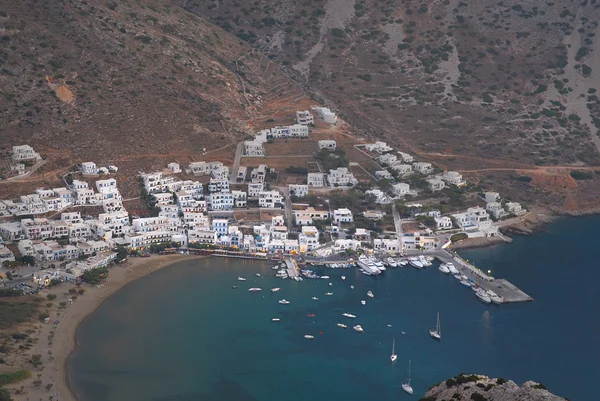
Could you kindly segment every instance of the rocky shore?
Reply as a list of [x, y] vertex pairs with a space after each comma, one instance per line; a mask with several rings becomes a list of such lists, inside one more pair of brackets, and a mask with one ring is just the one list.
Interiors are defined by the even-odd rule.
[[511, 380], [506, 380], [502, 378], [490, 378], [486, 376], [473, 374], [469, 375], [465, 374], [451, 378], [429, 389], [420, 401], [464, 400], [485, 401], [564, 401], [568, 399], [551, 394], [543, 384], [538, 383], [531, 381], [526, 381], [521, 387]]

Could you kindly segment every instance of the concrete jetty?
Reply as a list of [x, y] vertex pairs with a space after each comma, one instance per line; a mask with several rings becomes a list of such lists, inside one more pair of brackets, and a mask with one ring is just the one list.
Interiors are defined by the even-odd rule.
[[436, 250], [431, 255], [445, 263], [452, 262], [457, 269], [479, 285], [487, 290], [491, 290], [503, 298], [505, 303], [524, 302], [533, 301], [533, 298], [505, 279], [496, 279], [477, 268], [457, 255], [444, 250]]
[[287, 273], [290, 278], [297, 277], [301, 276], [300, 275], [300, 270], [295, 260], [291, 258], [286, 258], [285, 261]]

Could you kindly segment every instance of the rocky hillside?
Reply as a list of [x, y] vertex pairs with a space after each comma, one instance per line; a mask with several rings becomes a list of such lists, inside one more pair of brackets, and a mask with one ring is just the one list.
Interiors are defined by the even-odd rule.
[[[590, 172], [585, 180], [573, 179], [568, 170], [556, 170], [551, 166], [586, 166], [591, 169], [600, 164], [598, 127], [600, 123], [600, 103], [596, 92], [600, 87], [600, 26], [600, 3], [596, 0], [577, 1], [493, 0], [470, 1], [450, 0], [280, 0], [171, 0], [175, 3], [205, 17], [267, 54], [298, 82], [341, 113], [358, 130], [389, 141], [449, 169], [464, 170], [468, 179], [503, 190], [507, 188], [524, 202], [543, 199], [542, 203], [570, 209], [600, 207], [596, 199], [600, 191], [600, 177]], [[528, 174], [533, 181], [524, 188], [510, 169], [516, 167], [531, 170]]]
[[168, 1], [154, 0], [85, 1], [79, 0], [25, 0], [5, 2], [0, 9], [0, 152], [6, 154], [9, 146], [28, 142], [58, 166], [69, 166], [73, 163], [88, 160], [119, 163], [120, 159], [130, 155], [179, 159], [200, 153], [203, 148], [212, 149], [230, 145], [248, 134], [250, 124], [280, 107], [294, 109], [294, 104], [306, 100], [302, 92], [265, 57], [252, 49], [247, 43]]
[[567, 399], [554, 395], [547, 391], [544, 385], [530, 381], [526, 382], [520, 387], [511, 380], [507, 381], [501, 378], [495, 379], [480, 375], [466, 375], [462, 374], [456, 377], [451, 378], [431, 388], [420, 401], [466, 400], [481, 401], [564, 401]]

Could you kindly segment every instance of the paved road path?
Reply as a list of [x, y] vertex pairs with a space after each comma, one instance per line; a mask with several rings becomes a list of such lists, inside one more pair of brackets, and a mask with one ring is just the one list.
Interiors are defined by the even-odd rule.
[[244, 145], [244, 142], [240, 142], [237, 146], [235, 155], [234, 160], [233, 168], [232, 169], [231, 176], [235, 183], [236, 181], [237, 183], [237, 178], [238, 170], [240, 165], [241, 157]]
[[46, 160], [41, 160], [34, 165], [29, 172], [25, 173], [25, 174], [13, 177], [7, 179], [7, 181], [18, 181], [27, 177], [34, 173], [36, 170], [46, 163]]

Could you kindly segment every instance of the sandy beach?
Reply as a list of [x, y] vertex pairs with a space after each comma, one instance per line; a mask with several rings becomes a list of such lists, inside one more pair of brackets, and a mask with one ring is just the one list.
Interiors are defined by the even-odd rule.
[[[52, 396], [54, 400], [67, 401], [77, 401], [76, 397], [71, 391], [68, 384], [67, 362], [70, 354], [76, 346], [76, 333], [79, 326], [84, 319], [96, 310], [104, 300], [127, 284], [150, 273], [184, 260], [198, 259], [205, 258], [205, 256], [178, 255], [171, 255], [153, 256], [149, 258], [129, 258], [123, 266], [119, 265], [110, 269], [108, 280], [102, 285], [94, 287], [85, 284], [80, 287], [85, 290], [85, 294], [78, 296], [76, 300], [64, 309], [51, 308], [50, 324], [36, 324], [36, 332], [30, 336], [38, 338], [38, 342], [31, 350], [30, 355], [38, 354], [42, 356], [43, 369], [33, 369], [25, 360], [21, 361], [23, 367], [31, 370], [32, 378], [6, 388], [16, 390], [24, 386], [23, 394], [13, 394], [14, 400], [32, 401], [45, 400]], [[69, 297], [67, 291], [74, 286], [67, 284], [44, 291], [40, 295], [45, 297], [49, 294], [54, 294], [58, 297], [55, 301], [56, 305]], [[36, 380], [42, 381], [40, 386], [33, 385]], [[52, 325], [55, 320], [60, 322], [56, 325]], [[18, 368], [17, 363], [13, 368]], [[50, 388], [46, 387], [51, 384]]]

